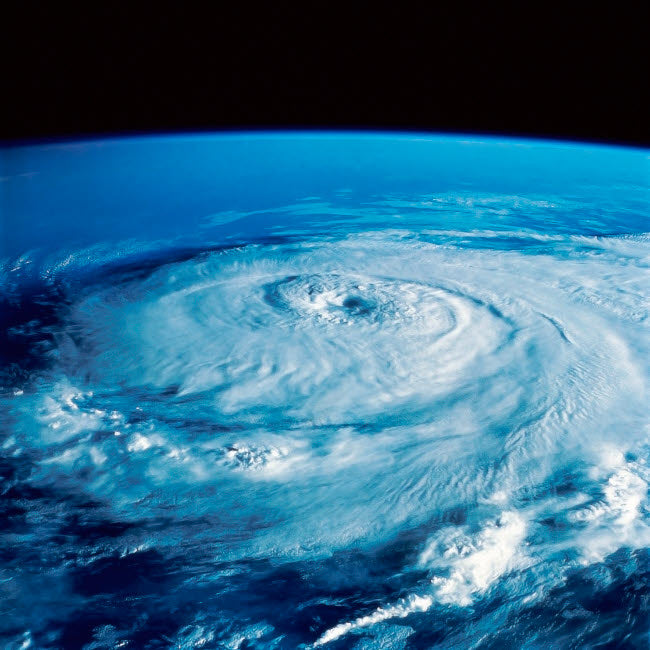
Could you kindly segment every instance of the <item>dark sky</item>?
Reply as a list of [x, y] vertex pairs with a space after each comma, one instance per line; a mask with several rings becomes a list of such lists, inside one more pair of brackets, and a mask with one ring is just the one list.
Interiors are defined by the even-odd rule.
[[262, 12], [253, 4], [239, 3], [236, 10], [214, 2], [214, 12], [197, 14], [180, 3], [134, 12], [121, 2], [77, 13], [58, 3], [23, 3], [3, 20], [3, 103], [9, 114], [1, 121], [2, 139], [36, 138], [124, 132], [266, 127], [391, 128], [515, 134], [638, 144], [650, 144], [647, 101], [644, 97], [649, 55], [644, 17], [614, 3], [601, 13], [574, 11], [551, 16], [527, 2], [517, 11], [464, 7], [421, 14], [409, 9], [333, 12], [331, 3], [305, 3], [299, 13], [269, 5]]

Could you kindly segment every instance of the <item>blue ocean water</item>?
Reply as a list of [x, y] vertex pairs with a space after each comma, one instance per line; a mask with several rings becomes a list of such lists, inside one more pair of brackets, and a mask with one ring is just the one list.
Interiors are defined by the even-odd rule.
[[570, 143], [420, 134], [258, 133], [145, 137], [7, 147], [0, 151], [0, 637], [7, 648], [595, 648], [643, 648], [650, 643], [650, 419], [648, 410], [650, 273], [649, 152], [640, 150]]

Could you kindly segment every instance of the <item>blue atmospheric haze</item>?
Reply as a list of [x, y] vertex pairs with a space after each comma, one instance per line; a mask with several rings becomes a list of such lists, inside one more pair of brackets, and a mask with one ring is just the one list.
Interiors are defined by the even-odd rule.
[[6, 648], [353, 648], [358, 650], [424, 648], [644, 648], [650, 642], [650, 420], [648, 407], [650, 278], [649, 151], [573, 143], [422, 134], [252, 133], [147, 137], [7, 146], [0, 151], [0, 637]]

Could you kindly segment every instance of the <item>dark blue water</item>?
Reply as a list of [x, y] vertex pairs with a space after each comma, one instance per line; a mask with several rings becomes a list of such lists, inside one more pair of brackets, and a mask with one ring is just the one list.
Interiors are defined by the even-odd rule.
[[648, 414], [650, 270], [649, 164], [648, 151], [574, 144], [418, 135], [295, 134], [136, 138], [6, 148], [0, 152], [0, 526], [0, 637], [8, 648], [626, 648], [649, 645], [650, 421]]

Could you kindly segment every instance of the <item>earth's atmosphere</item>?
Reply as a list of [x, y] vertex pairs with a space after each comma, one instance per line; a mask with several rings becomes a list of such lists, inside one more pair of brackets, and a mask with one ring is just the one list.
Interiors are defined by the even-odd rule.
[[650, 641], [650, 421], [648, 410], [650, 273], [649, 152], [583, 144], [408, 134], [260, 133], [131, 138], [10, 147], [0, 151], [0, 357], [0, 639], [7, 648], [480, 648], [643, 648]]

